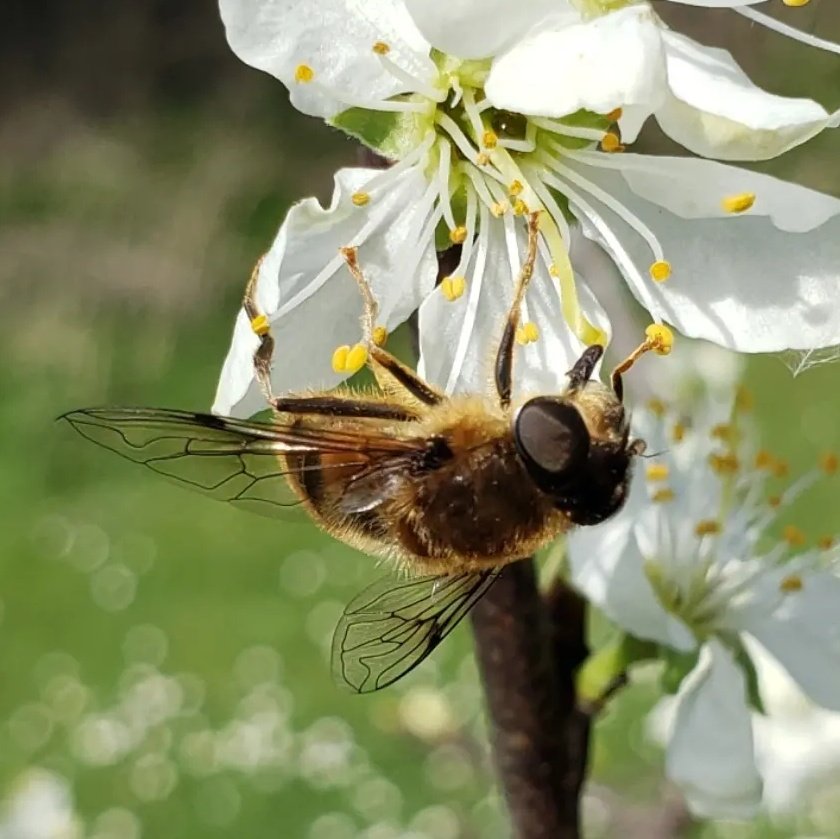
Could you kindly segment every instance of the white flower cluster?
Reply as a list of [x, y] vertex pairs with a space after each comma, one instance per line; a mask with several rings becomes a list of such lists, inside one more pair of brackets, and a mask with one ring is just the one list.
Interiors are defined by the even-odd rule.
[[820, 465], [778, 494], [769, 493], [769, 480], [785, 476], [788, 465], [754, 445], [743, 410], [716, 404], [694, 414], [691, 429], [657, 402], [635, 417], [638, 429], [656, 455], [635, 476], [627, 504], [617, 516], [601, 526], [578, 529], [568, 538], [572, 580], [585, 596], [628, 634], [659, 646], [658, 655], [666, 661], [665, 678], [676, 693], [667, 748], [667, 773], [682, 789], [693, 811], [709, 817], [742, 817], [752, 814], [762, 799], [762, 776], [756, 764], [751, 710], [762, 702], [752, 656], [766, 654], [781, 665], [810, 699], [824, 708], [840, 711], [840, 577], [837, 572], [840, 550], [828, 535], [806, 550], [804, 533], [789, 524], [773, 539], [780, 511], [823, 474], [834, 474], [839, 466], [836, 455], [826, 453]]
[[[711, 159], [641, 156], [623, 151], [651, 115], [668, 135], [695, 154], [720, 160], [761, 160], [776, 156], [835, 122], [817, 102], [770, 95], [751, 83], [728, 52], [705, 47], [667, 28], [648, 3], [623, 0], [483, 0], [324, 0], [316, 7], [277, 0], [220, 0], [229, 43], [242, 60], [283, 80], [295, 106], [354, 135], [395, 163], [386, 171], [358, 168], [340, 170], [328, 209], [308, 198], [292, 208], [258, 271], [255, 301], [284, 339], [276, 344], [275, 390], [335, 385], [364, 363], [364, 353], [334, 352], [358, 342], [360, 304], [338, 248], [354, 245], [379, 302], [382, 336], [420, 308], [421, 373], [450, 392], [473, 390], [483, 382], [486, 336], [497, 329], [522, 259], [525, 213], [541, 210], [541, 238], [536, 275], [524, 307], [522, 386], [553, 390], [583, 346], [609, 340], [607, 317], [574, 267], [569, 225], [576, 224], [611, 255], [635, 296], [655, 321], [740, 351], [804, 350], [840, 344], [840, 200]], [[213, 410], [247, 416], [262, 406], [251, 363], [258, 339], [244, 310], [240, 313]], [[457, 264], [436, 288], [435, 245], [461, 245]], [[694, 0], [693, 5], [726, 6], [770, 25], [751, 0]]]

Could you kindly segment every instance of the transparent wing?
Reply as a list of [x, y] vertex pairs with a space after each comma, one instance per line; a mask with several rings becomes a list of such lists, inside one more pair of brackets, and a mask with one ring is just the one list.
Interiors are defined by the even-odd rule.
[[[420, 441], [380, 437], [368, 429], [358, 432], [299, 428], [279, 423], [262, 423], [175, 410], [135, 408], [79, 409], [62, 416], [79, 434], [97, 444], [170, 479], [215, 498], [267, 515], [276, 516], [299, 506], [301, 502], [285, 480], [290, 471], [304, 471], [308, 468], [365, 470], [374, 458], [417, 451]], [[284, 464], [281, 455], [305, 454], [311, 452], [348, 454], [336, 464], [292, 468]]]
[[368, 693], [388, 686], [409, 672], [427, 657], [490, 588], [497, 578], [497, 571], [446, 576], [431, 576], [402, 581], [389, 577], [381, 579], [365, 590], [348, 605], [335, 631], [332, 647], [332, 668], [335, 680], [359, 693]]

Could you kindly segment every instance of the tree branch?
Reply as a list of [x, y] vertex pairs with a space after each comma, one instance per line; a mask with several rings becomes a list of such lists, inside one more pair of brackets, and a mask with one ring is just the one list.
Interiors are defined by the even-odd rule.
[[590, 719], [575, 707], [574, 673], [585, 655], [584, 636], [585, 614], [581, 600], [565, 586], [556, 586], [544, 601], [538, 591], [533, 559], [509, 564], [489, 592], [471, 612], [478, 664], [484, 685], [495, 762], [501, 787], [510, 813], [514, 836], [518, 839], [580, 839], [579, 800], [587, 763]]

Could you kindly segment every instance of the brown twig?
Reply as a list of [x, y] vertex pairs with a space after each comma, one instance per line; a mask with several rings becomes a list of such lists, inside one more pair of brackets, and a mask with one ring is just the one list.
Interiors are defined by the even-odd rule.
[[565, 586], [556, 586], [544, 601], [538, 590], [533, 560], [526, 560], [509, 565], [489, 592], [471, 612], [478, 664], [484, 685], [494, 756], [500, 783], [509, 811], [515, 839], [580, 839], [579, 799], [587, 763], [590, 719], [577, 709], [574, 694], [574, 674], [586, 652], [583, 642], [585, 615], [581, 600]]

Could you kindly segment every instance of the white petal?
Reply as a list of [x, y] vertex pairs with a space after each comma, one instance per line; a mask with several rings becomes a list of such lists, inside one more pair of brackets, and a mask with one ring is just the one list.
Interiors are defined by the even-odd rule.
[[[346, 377], [331, 370], [332, 351], [339, 345], [356, 343], [360, 338], [361, 297], [338, 252], [341, 246], [359, 245], [358, 260], [380, 306], [377, 322], [391, 329], [407, 318], [433, 286], [437, 268], [432, 239], [413, 247], [429, 207], [421, 201], [427, 183], [418, 166], [400, 173], [363, 208], [352, 205], [351, 195], [382, 170], [346, 169], [337, 172], [331, 206], [326, 210], [310, 197], [291, 208], [262, 264], [257, 287], [257, 304], [270, 319], [275, 342], [271, 384], [277, 393], [306, 388], [330, 388]], [[253, 378], [252, 355], [257, 343], [244, 312], [240, 310], [230, 351], [223, 367], [213, 409], [215, 413], [248, 416], [266, 406]]]
[[[406, 90], [405, 84], [386, 72], [371, 48], [380, 40], [392, 47], [389, 57], [404, 69], [425, 80], [433, 78], [435, 68], [428, 56], [428, 46], [399, 0], [319, 0], [317, 7], [292, 0], [220, 0], [220, 9], [230, 46], [241, 60], [278, 78], [288, 87], [293, 105], [305, 113], [325, 117], [333, 116], [361, 97], [366, 101], [385, 98]], [[314, 79], [309, 84], [295, 81], [295, 71], [301, 63], [313, 69]]]
[[562, 20], [552, 27], [543, 26], [526, 37], [494, 62], [484, 90], [493, 105], [526, 114], [556, 117], [568, 115], [582, 108], [604, 114], [618, 107], [638, 105], [653, 110], [662, 102], [666, 91], [664, 55], [660, 30], [653, 12], [647, 5], [633, 5], [583, 23], [569, 25]]
[[[840, 710], [840, 624], [837, 619], [840, 596], [840, 580], [825, 571], [802, 576], [803, 587], [800, 591], [788, 593], [780, 606], [773, 614], [751, 620], [744, 628], [775, 658], [781, 663], [800, 687], [812, 700], [829, 709]], [[795, 569], [783, 569], [782, 573]]]
[[508, 0], [485, 0], [479, 3], [474, 0], [405, 0], [405, 4], [419, 29], [433, 46], [445, 53], [462, 58], [482, 58], [497, 54], [502, 49], [513, 43], [548, 14], [559, 12], [572, 14], [574, 19], [579, 19], [578, 13], [564, 0], [530, 0], [520, 3], [512, 3]]
[[609, 521], [592, 527], [578, 528], [569, 535], [567, 540], [571, 579], [574, 585], [613, 622], [630, 634], [684, 651], [694, 649], [696, 645], [690, 632], [684, 624], [664, 609], [656, 596], [644, 571], [644, 557], [640, 551], [633, 531], [635, 523], [635, 506], [631, 499], [621, 513]]
[[[464, 294], [454, 301], [448, 300], [440, 288], [424, 302], [420, 310], [420, 361], [418, 367], [423, 377], [451, 393], [495, 394], [493, 374], [495, 356], [514, 293], [514, 283], [526, 250], [526, 237], [523, 224], [514, 226], [512, 218], [494, 219], [485, 211], [477, 242], [465, 274], [467, 282]], [[561, 314], [557, 282], [549, 273], [544, 260], [538, 258], [522, 312], [522, 321], [534, 321], [540, 334], [537, 340], [524, 346], [515, 345], [513, 373], [514, 396], [527, 393], [557, 393], [566, 386], [565, 374], [579, 357], [585, 347], [569, 330]], [[606, 331], [608, 327], [603, 311], [583, 284], [578, 282], [581, 306], [586, 317]]]
[[[559, 393], [568, 385], [566, 374], [587, 347], [569, 329], [562, 315], [560, 289], [556, 279], [549, 275], [545, 263], [538, 262], [538, 272], [534, 277], [529, 288], [521, 320], [534, 322], [539, 330], [539, 340], [515, 348], [514, 369], [515, 393], [528, 394]], [[607, 316], [582, 277], [576, 274], [575, 283], [581, 310], [585, 318], [609, 337], [611, 332]], [[524, 234], [520, 242], [524, 248]], [[594, 372], [599, 375], [600, 366]]]
[[672, 94], [656, 113], [657, 120], [665, 133], [685, 147], [699, 155], [725, 160], [762, 160], [772, 158], [812, 137], [826, 126], [829, 113], [813, 100], [777, 96], [766, 92], [752, 83], [727, 51], [705, 47], [675, 32], [663, 32], [662, 37], [666, 52], [668, 83]]
[[[606, 207], [601, 213], [644, 278], [644, 287], [619, 263], [633, 292], [652, 312], [688, 336], [703, 338], [741, 352], [764, 352], [832, 346], [840, 343], [840, 200], [763, 175], [707, 161], [678, 158], [650, 158], [628, 156], [617, 163], [624, 168], [624, 178], [617, 170], [589, 167], [579, 170], [627, 207], [655, 232], [673, 269], [670, 279], [660, 284], [646, 278], [652, 255], [645, 241]], [[756, 194], [755, 207], [740, 216], [703, 217], [709, 215], [725, 216], [719, 201], [742, 192]], [[600, 239], [590, 228], [583, 226], [589, 238]]]
[[678, 693], [672, 736], [667, 748], [666, 773], [681, 789], [692, 812], [703, 817], [722, 818], [747, 818], [754, 814], [761, 800], [761, 780], [756, 768], [750, 712], [747, 704], [745, 678], [732, 656], [717, 640], [711, 639], [703, 648], [695, 669], [683, 680]]

